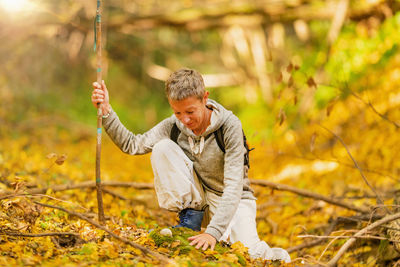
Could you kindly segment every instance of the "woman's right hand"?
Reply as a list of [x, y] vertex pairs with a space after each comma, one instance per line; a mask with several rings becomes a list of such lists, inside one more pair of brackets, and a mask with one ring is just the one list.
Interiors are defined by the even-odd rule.
[[109, 101], [109, 96], [107, 88], [103, 79], [101, 86], [98, 82], [94, 82], [93, 85], [93, 89], [92, 93], [91, 100], [93, 104], [96, 109], [98, 103], [102, 104], [102, 113], [103, 115], [107, 115], [111, 111], [111, 107]]

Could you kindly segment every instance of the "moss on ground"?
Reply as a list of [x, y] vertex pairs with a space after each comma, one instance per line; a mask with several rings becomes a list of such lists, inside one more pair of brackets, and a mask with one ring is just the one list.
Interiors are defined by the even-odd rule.
[[154, 240], [155, 244], [166, 253], [168, 253], [170, 257], [174, 257], [178, 261], [180, 266], [239, 266], [280, 266], [279, 262], [264, 261], [258, 260], [251, 260], [246, 248], [241, 244], [236, 243], [231, 246], [226, 243], [222, 242], [217, 243], [213, 251], [209, 250], [209, 249], [205, 251], [198, 249], [190, 245], [189, 237], [199, 234], [200, 233], [183, 227], [181, 228], [170, 228], [173, 236], [164, 236], [160, 234], [161, 228], [157, 228], [150, 233], [149, 237]]

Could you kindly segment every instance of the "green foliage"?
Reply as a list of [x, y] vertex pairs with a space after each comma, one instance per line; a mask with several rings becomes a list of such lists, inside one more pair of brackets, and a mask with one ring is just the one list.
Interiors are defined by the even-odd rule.
[[97, 244], [93, 242], [89, 242], [89, 243], [83, 245], [80, 251], [79, 252], [80, 255], [89, 255], [94, 253], [97, 249]]
[[342, 33], [332, 49], [332, 53], [329, 61], [326, 67], [327, 72], [331, 74], [333, 81], [345, 82], [355, 84], [364, 77], [382, 68], [388, 64], [389, 60], [398, 53], [398, 44], [400, 41], [400, 37], [397, 33], [400, 26], [400, 12], [394, 16], [384, 21], [382, 25], [376, 26], [370, 26], [366, 24], [351, 24], [343, 29]]
[[331, 86], [329, 86], [319, 85], [317, 89], [314, 98], [315, 96], [315, 100], [316, 106], [320, 109], [325, 108], [329, 102], [335, 98], [340, 92], [338, 89]]
[[[298, 128], [308, 122], [306, 112], [313, 112], [313, 105], [307, 110], [301, 107], [307, 90], [307, 79], [319, 74], [322, 69], [326, 78], [316, 81], [320, 84], [314, 96], [317, 108], [324, 108], [335, 96], [335, 92], [320, 85], [339, 87], [339, 91], [336, 96], [348, 97], [345, 84], [360, 84], [359, 91], [367, 86], [365, 78], [388, 65], [398, 52], [399, 35], [396, 33], [399, 26], [399, 13], [381, 23], [354, 22], [350, 21], [345, 24], [339, 37], [328, 52], [326, 34], [330, 28], [330, 22], [326, 20], [313, 20], [309, 22], [310, 39], [306, 42], [300, 41], [288, 26], [283, 27], [286, 31], [284, 51], [271, 47], [272, 60], [265, 62], [268, 76], [273, 80], [291, 61], [299, 66], [299, 70], [292, 73], [294, 84], [291, 92], [281, 98], [276, 93], [272, 102], [266, 103], [260, 86], [251, 82], [252, 86], [246, 83], [254, 78], [253, 69], [244, 69], [245, 65], [254, 66], [253, 62], [248, 62], [233, 49], [230, 55], [235, 59], [245, 78], [242, 84], [215, 88], [210, 88], [211, 96], [236, 113], [242, 119], [245, 131], [263, 138], [278, 138], [281, 133], [270, 130], [280, 122], [277, 118], [281, 107], [285, 110], [287, 118], [283, 127]], [[220, 53], [227, 49], [224, 31], [212, 28], [191, 32], [169, 27], [157, 27], [147, 31], [125, 31], [113, 30], [107, 31], [104, 53], [104, 60], [109, 68], [105, 68], [104, 76], [110, 91], [112, 105], [128, 128], [142, 133], [172, 113], [164, 96], [164, 82], [149, 77], [148, 70], [151, 65], [159, 65], [174, 69], [184, 66], [195, 68], [204, 74], [215, 73], [231, 73], [235, 69], [230, 67], [226, 58]], [[61, 115], [68, 119], [94, 125], [96, 112], [90, 102], [91, 84], [95, 79], [94, 56], [90, 35], [83, 35], [84, 41], [76, 56], [71, 56], [71, 52], [65, 44], [72, 41], [77, 33], [76, 29], [61, 26], [58, 32], [51, 28], [41, 30], [50, 32], [33, 38], [22, 32], [22, 36], [27, 36], [22, 44], [12, 38], [4, 40], [4, 45], [0, 51], [5, 72], [0, 75], [0, 86], [7, 86], [13, 93], [13, 112], [8, 116], [11, 121], [21, 121], [29, 115], [42, 112]], [[193, 6], [177, 12], [174, 16], [177, 21], [184, 21], [209, 11], [207, 7], [200, 8]], [[110, 18], [127, 16], [124, 5], [109, 4], [108, 8]], [[71, 10], [69, 14], [74, 21], [88, 21], [87, 13], [75, 13]], [[73, 3], [68, 1], [61, 6], [54, 6], [50, 1], [43, 1], [49, 10], [55, 9], [61, 10]], [[287, 80], [283, 83], [271, 82], [273, 92], [286, 90]], [[316, 10], [325, 6], [323, 1], [311, 1], [310, 6]], [[254, 8], [251, 4], [243, 4], [238, 10], [251, 13]], [[15, 60], [10, 60], [10, 54], [15, 55]], [[34, 17], [32, 21], [33, 25], [39, 19]], [[85, 6], [83, 10], [88, 11], [91, 7]], [[28, 64], [25, 57], [35, 64]], [[255, 123], [261, 118], [260, 127]]]

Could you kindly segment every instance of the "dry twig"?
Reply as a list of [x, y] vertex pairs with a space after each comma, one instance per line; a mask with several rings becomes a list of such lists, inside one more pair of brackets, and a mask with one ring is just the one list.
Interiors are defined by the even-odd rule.
[[[379, 195], [375, 189], [369, 182], [365, 176], [363, 170], [359, 167], [358, 163], [352, 155], [349, 150], [347, 146], [344, 142], [342, 138], [327, 128], [322, 125], [319, 126], [324, 129], [333, 135], [343, 146], [346, 150], [349, 156], [352, 160], [354, 164], [359, 171], [364, 181], [367, 185], [372, 191], [374, 193], [379, 204], [383, 205], [384, 203], [382, 199]], [[387, 213], [390, 213], [389, 210], [386, 209]]]
[[391, 242], [400, 242], [400, 241], [394, 240], [389, 239], [384, 237], [370, 235], [358, 236], [348, 236], [344, 235], [334, 236], [327, 236], [309, 235], [299, 235], [298, 238], [307, 238], [326, 239], [346, 239], [350, 238], [367, 239], [372, 239], [383, 240], [387, 240]]
[[365, 207], [357, 207], [349, 203], [344, 202], [333, 198], [328, 197], [302, 189], [282, 184], [274, 183], [269, 181], [263, 180], [258, 180], [252, 179], [251, 182], [252, 185], [257, 185], [269, 187], [275, 190], [288, 191], [302, 196], [319, 200], [321, 200], [330, 204], [342, 207], [348, 209], [363, 213], [370, 213], [370, 209]]
[[337, 217], [337, 219], [338, 223], [342, 223], [349, 222], [357, 223], [365, 221], [377, 220], [383, 218], [381, 217], [385, 217], [383, 215], [371, 214], [364, 214], [366, 215], [354, 216], [347, 217], [341, 216]]
[[0, 232], [0, 234], [4, 234], [10, 236], [15, 236], [30, 237], [34, 237], [53, 236], [66, 236], [64, 235], [71, 236], [75, 236], [79, 238], [80, 237], [79, 234], [71, 232], [53, 232], [43, 233], [33, 234], [27, 233], [11, 232], [5, 231], [7, 232]]
[[400, 129], [400, 125], [397, 123], [389, 119], [388, 116], [385, 115], [376, 110], [376, 109], [373, 104], [369, 100], [368, 102], [366, 101], [354, 92], [348, 88], [347, 89], [351, 91], [351, 93], [354, 97], [358, 99], [366, 105], [370, 107], [372, 111], [384, 120], [390, 123], [396, 127], [396, 129]]
[[[310, 242], [306, 242], [296, 246], [291, 247], [287, 249], [288, 253], [289, 253], [300, 250], [306, 248], [308, 248], [316, 246], [325, 241], [323, 239], [319, 239]], [[334, 220], [325, 231], [325, 235], [329, 235], [337, 225], [337, 220]]]
[[342, 246], [338, 252], [327, 264], [329, 266], [336, 266], [336, 265], [338, 261], [343, 255], [352, 245], [355, 241], [356, 241], [357, 237], [363, 236], [365, 233], [370, 231], [382, 225], [400, 218], [400, 213], [397, 213], [392, 215], [388, 215], [381, 219], [373, 223], [362, 229], [358, 232], [352, 237]]
[[102, 188], [103, 193], [106, 193], [116, 198], [118, 198], [122, 200], [128, 200], [127, 198], [117, 193], [106, 188]]
[[35, 201], [33, 202], [37, 204], [46, 207], [60, 210], [77, 217], [88, 222], [94, 226], [106, 232], [113, 237], [125, 243], [130, 245], [135, 248], [138, 249], [144, 253], [144, 254], [153, 256], [155, 258], [163, 263], [173, 263], [173, 261], [162, 255], [158, 253], [154, 252], [149, 249], [145, 247], [135, 243], [114, 233], [105, 227], [79, 213], [74, 212], [60, 207], [42, 203]]
[[[49, 189], [50, 189], [54, 192], [63, 191], [72, 189], [91, 188], [95, 188], [96, 186], [95, 182], [91, 181], [86, 181], [88, 182], [84, 182], [77, 184], [58, 185], [46, 188], [28, 190], [27, 192], [31, 194], [37, 193], [41, 193], [45, 192]], [[129, 182], [109, 181], [102, 181], [102, 186], [117, 187], [129, 187], [137, 189], [153, 189], [154, 185], [150, 183]]]

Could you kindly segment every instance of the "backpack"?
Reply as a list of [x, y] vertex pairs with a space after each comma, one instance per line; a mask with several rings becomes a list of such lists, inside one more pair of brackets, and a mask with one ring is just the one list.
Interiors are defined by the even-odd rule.
[[[225, 153], [225, 147], [223, 131], [223, 126], [219, 128], [213, 133], [215, 137], [217, 143], [222, 152]], [[244, 156], [244, 165], [250, 168], [249, 156], [249, 152], [255, 149], [253, 148], [250, 149], [245, 135], [243, 130], [242, 128], [244, 146], [246, 150], [246, 152]], [[176, 143], [179, 135], [181, 132], [179, 128], [177, 126], [175, 122], [170, 133], [170, 139]]]

